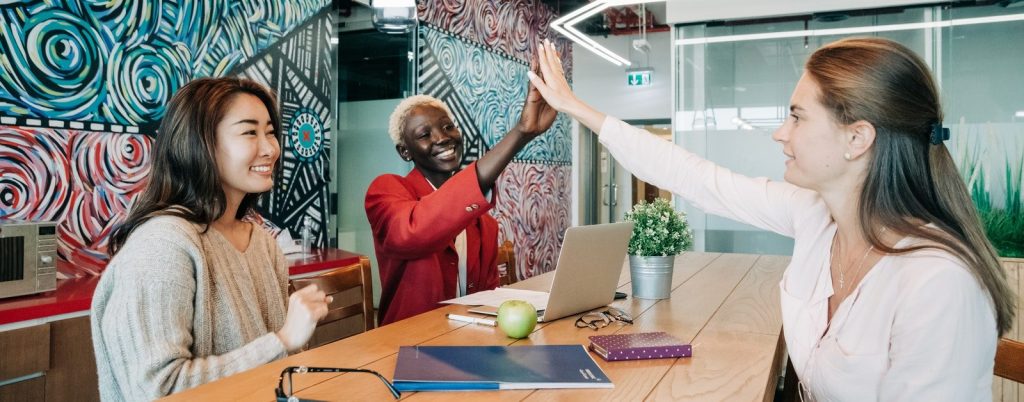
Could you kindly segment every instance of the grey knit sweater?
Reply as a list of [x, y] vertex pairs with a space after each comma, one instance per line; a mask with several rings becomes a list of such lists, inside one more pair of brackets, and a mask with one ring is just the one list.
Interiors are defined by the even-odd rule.
[[101, 399], [108, 401], [135, 401], [150, 400], [212, 381], [286, 356], [285, 346], [273, 332], [282, 327], [286, 312], [287, 288], [287, 264], [273, 238], [261, 228], [254, 226], [247, 251], [240, 252], [214, 228], [201, 235], [202, 227], [174, 217], [157, 217], [139, 226], [112, 260], [99, 282], [93, 298], [91, 316], [92, 337], [97, 363]]

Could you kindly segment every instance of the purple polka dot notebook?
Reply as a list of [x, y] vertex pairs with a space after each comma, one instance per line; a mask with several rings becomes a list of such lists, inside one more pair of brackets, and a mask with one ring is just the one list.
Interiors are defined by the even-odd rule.
[[638, 333], [590, 336], [590, 349], [608, 361], [687, 357], [693, 355], [691, 346], [664, 332], [648, 332], [646, 333]]

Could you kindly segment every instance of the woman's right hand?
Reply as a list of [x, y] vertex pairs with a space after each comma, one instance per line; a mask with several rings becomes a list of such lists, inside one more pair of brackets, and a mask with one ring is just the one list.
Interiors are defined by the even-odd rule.
[[588, 127], [596, 133], [600, 130], [606, 116], [578, 99], [572, 91], [562, 69], [562, 64], [556, 49], [552, 43], [546, 39], [538, 44], [538, 60], [542, 76], [538, 76], [531, 71], [527, 73], [531, 82], [544, 98], [548, 105], [561, 112], [565, 112]]
[[305, 345], [311, 336], [319, 320], [328, 314], [328, 305], [334, 298], [328, 296], [315, 285], [309, 285], [292, 293], [290, 297], [284, 325], [276, 334], [289, 352], [297, 351]]
[[532, 70], [528, 72], [529, 78], [550, 106], [561, 112], [565, 112], [573, 105], [579, 102], [568, 83], [565, 77], [561, 60], [554, 46], [548, 39], [538, 42], [538, 60], [541, 76], [537, 76]]

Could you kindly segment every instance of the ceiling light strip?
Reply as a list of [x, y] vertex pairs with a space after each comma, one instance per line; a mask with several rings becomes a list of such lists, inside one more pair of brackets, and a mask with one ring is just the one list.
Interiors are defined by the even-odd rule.
[[923, 29], [971, 25], [990, 23], [1017, 21], [1024, 20], [1024, 14], [1014, 14], [1010, 15], [957, 19], [945, 21], [940, 21], [870, 26], [824, 29], [819, 29], [751, 34], [731, 35], [714, 37], [679, 39], [674, 42], [679, 46], [758, 40], [788, 38], [795, 37], [841, 35]]
[[625, 65], [630, 66], [631, 62], [592, 40], [573, 26], [579, 22], [610, 7], [657, 2], [666, 0], [596, 0], [551, 22], [549, 26], [553, 29], [582, 47], [619, 66]]
[[591, 46], [583, 42], [573, 34], [567, 31], [560, 26], [551, 25], [552, 28], [572, 40], [578, 45], [586, 49], [612, 63], [618, 66], [623, 64], [607, 55], [606, 53], [594, 48]]
[[571, 32], [576, 36], [584, 43], [616, 60], [621, 64], [627, 65], [631, 65], [631, 62], [621, 57], [600, 45], [570, 25], [564, 28], [570, 32]]

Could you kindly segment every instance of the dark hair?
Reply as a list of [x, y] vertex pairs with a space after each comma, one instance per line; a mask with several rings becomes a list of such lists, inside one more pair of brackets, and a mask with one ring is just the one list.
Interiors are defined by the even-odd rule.
[[[850, 38], [831, 43], [814, 52], [806, 64], [806, 72], [821, 88], [821, 103], [831, 111], [836, 122], [846, 125], [862, 120], [872, 124], [876, 132], [870, 163], [859, 201], [859, 212], [862, 233], [875, 248], [888, 253], [905, 253], [926, 248], [943, 249], [962, 259], [991, 298], [995, 308], [998, 333], [1003, 334], [1010, 329], [1014, 316], [1014, 296], [994, 249], [987, 238], [966, 187], [944, 143], [934, 145], [930, 142], [933, 124], [942, 122], [943, 116], [937, 87], [926, 64], [912, 51], [900, 44], [883, 38]], [[883, 228], [927, 240], [932, 243], [896, 250], [881, 243], [878, 233], [872, 228]]]
[[[152, 149], [152, 166], [146, 187], [134, 201], [134, 205], [123, 223], [114, 230], [110, 238], [109, 253], [112, 257], [119, 251], [133, 231], [140, 225], [154, 217], [167, 215], [179, 217], [195, 223], [209, 225], [226, 211], [226, 199], [218, 173], [216, 155], [216, 129], [236, 96], [240, 94], [250, 94], [260, 99], [269, 112], [276, 136], [282, 136], [281, 125], [274, 93], [256, 81], [247, 78], [229, 77], [196, 79], [181, 87], [168, 104]], [[235, 216], [240, 220], [255, 206], [258, 199], [266, 193], [257, 193], [244, 196]], [[275, 179], [280, 176], [281, 164], [276, 164]]]

